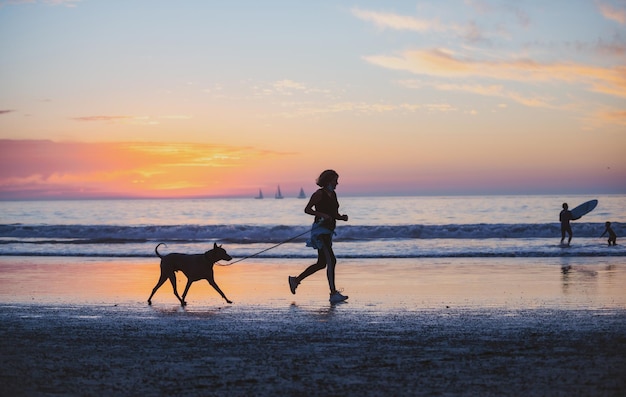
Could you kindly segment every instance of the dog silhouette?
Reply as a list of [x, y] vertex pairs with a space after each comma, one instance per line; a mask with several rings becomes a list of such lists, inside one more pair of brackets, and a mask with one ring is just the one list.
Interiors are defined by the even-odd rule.
[[[230, 261], [233, 258], [221, 247], [214, 243], [214, 248], [202, 254], [192, 254], [172, 253], [162, 256], [158, 251], [159, 246], [164, 243], [159, 243], [155, 249], [156, 255], [161, 258], [160, 267], [161, 272], [160, 277], [151, 294], [148, 300], [148, 305], [152, 304], [152, 298], [158, 289], [169, 279], [173, 287], [174, 294], [183, 306], [187, 305], [185, 298], [192, 283], [205, 278], [209, 283], [223, 298], [227, 303], [231, 304], [233, 302], [228, 299], [215, 282], [213, 268], [214, 264], [220, 260]], [[175, 271], [181, 271], [188, 279], [185, 289], [181, 297], [178, 293], [176, 283]]]

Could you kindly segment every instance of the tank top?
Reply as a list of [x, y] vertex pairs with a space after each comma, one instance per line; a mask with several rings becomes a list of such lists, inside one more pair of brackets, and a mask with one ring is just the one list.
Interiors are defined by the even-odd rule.
[[[336, 193], [333, 192], [329, 195], [327, 190], [323, 189], [318, 190], [322, 190], [321, 199], [315, 206], [315, 210], [329, 215], [333, 218], [325, 221], [320, 225], [332, 231], [336, 228], [336, 220], [335, 218], [338, 213], [339, 205]], [[321, 218], [316, 216], [315, 220], [316, 224]]]

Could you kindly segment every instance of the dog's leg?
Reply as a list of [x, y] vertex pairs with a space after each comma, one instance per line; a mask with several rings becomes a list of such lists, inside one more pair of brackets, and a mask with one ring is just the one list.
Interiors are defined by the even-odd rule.
[[151, 300], [153, 296], [156, 292], [163, 284], [167, 280], [167, 276], [162, 273], [157, 283], [153, 289], [151, 294], [148, 300], [148, 304], [151, 305]]
[[177, 291], [176, 281], [176, 277], [175, 274], [172, 274], [169, 278], [173, 288], [173, 292], [174, 294], [178, 299], [181, 303], [182, 306], [186, 305], [185, 304], [184, 300], [180, 297]]
[[220, 294], [227, 303], [232, 304], [232, 301], [229, 300], [221, 290], [215, 282], [215, 281], [211, 279], [212, 280], [207, 280], [212, 287]]
[[188, 279], [185, 289], [182, 296], [181, 303], [182, 306], [185, 306], [186, 304], [185, 298], [191, 285], [193, 282], [193, 281]]

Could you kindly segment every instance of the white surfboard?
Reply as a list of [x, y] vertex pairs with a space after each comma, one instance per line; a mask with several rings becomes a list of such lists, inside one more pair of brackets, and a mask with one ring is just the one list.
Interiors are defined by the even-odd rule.
[[578, 206], [571, 210], [572, 216], [574, 220], [578, 219], [595, 209], [598, 203], [598, 200], [594, 199], [586, 202]]

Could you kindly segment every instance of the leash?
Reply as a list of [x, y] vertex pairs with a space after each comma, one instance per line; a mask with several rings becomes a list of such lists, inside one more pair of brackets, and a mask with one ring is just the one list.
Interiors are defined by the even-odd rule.
[[324, 220], [322, 218], [319, 222], [314, 225], [308, 230], [302, 233], [280, 242], [270, 247], [248, 256], [239, 259], [235, 261], [224, 264], [219, 263], [215, 263], [215, 265], [220, 266], [230, 266], [234, 264], [242, 261], [256, 256], [260, 254], [275, 248], [281, 245], [296, 239], [297, 238], [309, 233], [316, 228], [321, 226]]

